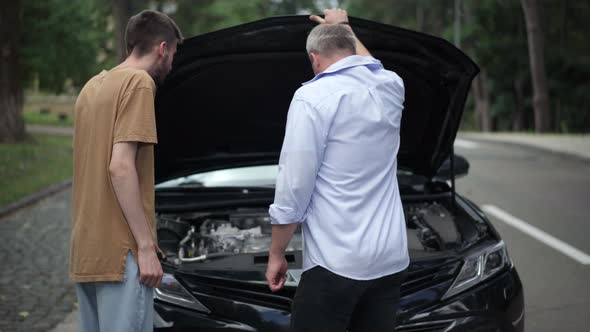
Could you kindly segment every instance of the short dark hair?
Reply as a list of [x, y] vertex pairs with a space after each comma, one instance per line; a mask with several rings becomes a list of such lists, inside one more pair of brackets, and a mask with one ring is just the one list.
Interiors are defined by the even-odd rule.
[[127, 53], [130, 54], [135, 50], [137, 51], [139, 56], [147, 54], [153, 46], [165, 41], [170, 44], [175, 41], [180, 45], [183, 40], [180, 30], [174, 21], [165, 14], [157, 11], [149, 10], [144, 10], [130, 18], [127, 25], [125, 33], [125, 40]]

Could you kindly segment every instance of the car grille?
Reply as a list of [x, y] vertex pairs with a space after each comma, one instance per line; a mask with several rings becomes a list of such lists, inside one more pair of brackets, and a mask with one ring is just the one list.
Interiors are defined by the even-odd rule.
[[452, 261], [442, 260], [439, 262], [434, 264], [430, 261], [422, 263], [415, 263], [410, 266], [407, 276], [401, 287], [401, 297], [405, 296], [433, 286], [453, 279], [457, 273], [460, 265], [460, 261]]
[[196, 296], [202, 295], [233, 300], [267, 307], [286, 311], [290, 311], [291, 303], [295, 292], [295, 288], [286, 286], [281, 290], [275, 293], [271, 292], [266, 283], [256, 283], [237, 281], [219, 278], [196, 276], [192, 275], [189, 277], [182, 278], [186, 285]]
[[[239, 281], [229, 279], [205, 276], [193, 274], [185, 274], [181, 278], [189, 289], [197, 296], [208, 296], [229, 299], [268, 307], [288, 311], [290, 311], [291, 303], [295, 293], [296, 287], [284, 287], [281, 291], [274, 293], [270, 291], [266, 283], [255, 283]], [[413, 263], [409, 269], [408, 274], [401, 288], [401, 296], [403, 297], [440, 284], [444, 282], [450, 282], [454, 277], [461, 262], [455, 261], [442, 260], [436, 263], [431, 261], [420, 263]]]

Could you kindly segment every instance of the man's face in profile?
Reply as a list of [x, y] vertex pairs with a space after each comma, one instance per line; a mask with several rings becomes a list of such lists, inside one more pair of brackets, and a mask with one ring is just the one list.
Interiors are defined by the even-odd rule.
[[173, 59], [177, 49], [177, 42], [175, 42], [167, 46], [163, 56], [161, 58], [154, 71], [154, 80], [158, 83], [162, 83], [167, 75], [171, 71]]

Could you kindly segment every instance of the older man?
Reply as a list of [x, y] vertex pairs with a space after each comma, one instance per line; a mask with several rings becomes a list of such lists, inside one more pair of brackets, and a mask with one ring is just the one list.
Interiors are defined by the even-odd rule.
[[304, 249], [303, 274], [294, 300], [291, 324], [292, 331], [393, 331], [401, 283], [409, 263], [404, 216], [396, 176], [400, 126], [404, 97], [404, 82], [393, 72], [384, 69], [355, 36], [349, 24], [346, 12], [340, 9], [325, 10], [325, 20], [315, 15], [309, 18], [320, 24], [310, 32], [307, 42], [307, 50], [316, 76], [297, 90], [290, 105], [285, 136], [281, 152], [275, 198], [269, 210], [273, 226], [270, 256], [266, 276], [272, 291], [280, 290], [284, 284], [287, 265], [284, 255], [286, 247], [299, 223], [303, 223]]

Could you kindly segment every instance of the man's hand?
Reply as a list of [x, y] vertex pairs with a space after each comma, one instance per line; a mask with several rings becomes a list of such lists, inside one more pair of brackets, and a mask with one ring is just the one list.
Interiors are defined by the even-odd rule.
[[297, 222], [292, 224], [276, 225], [272, 225], [271, 247], [269, 253], [269, 258], [266, 276], [271, 291], [275, 292], [279, 290], [283, 287], [286, 280], [286, 273], [288, 268], [288, 264], [284, 255], [288, 244], [298, 226]]
[[152, 288], [160, 286], [163, 275], [163, 271], [154, 246], [146, 246], [138, 249], [138, 265], [140, 273], [140, 282], [145, 285]]
[[348, 22], [348, 16], [347, 11], [339, 8], [328, 9], [324, 10], [324, 14], [325, 18], [321, 18], [320, 16], [314, 15], [309, 16], [311, 20], [319, 24], [337, 24], [343, 22]]
[[284, 256], [285, 255], [273, 255], [272, 252], [269, 256], [268, 267], [267, 266], [266, 278], [269, 284], [269, 288], [274, 292], [278, 291], [283, 288], [286, 280], [286, 273], [288, 269], [288, 264]]

